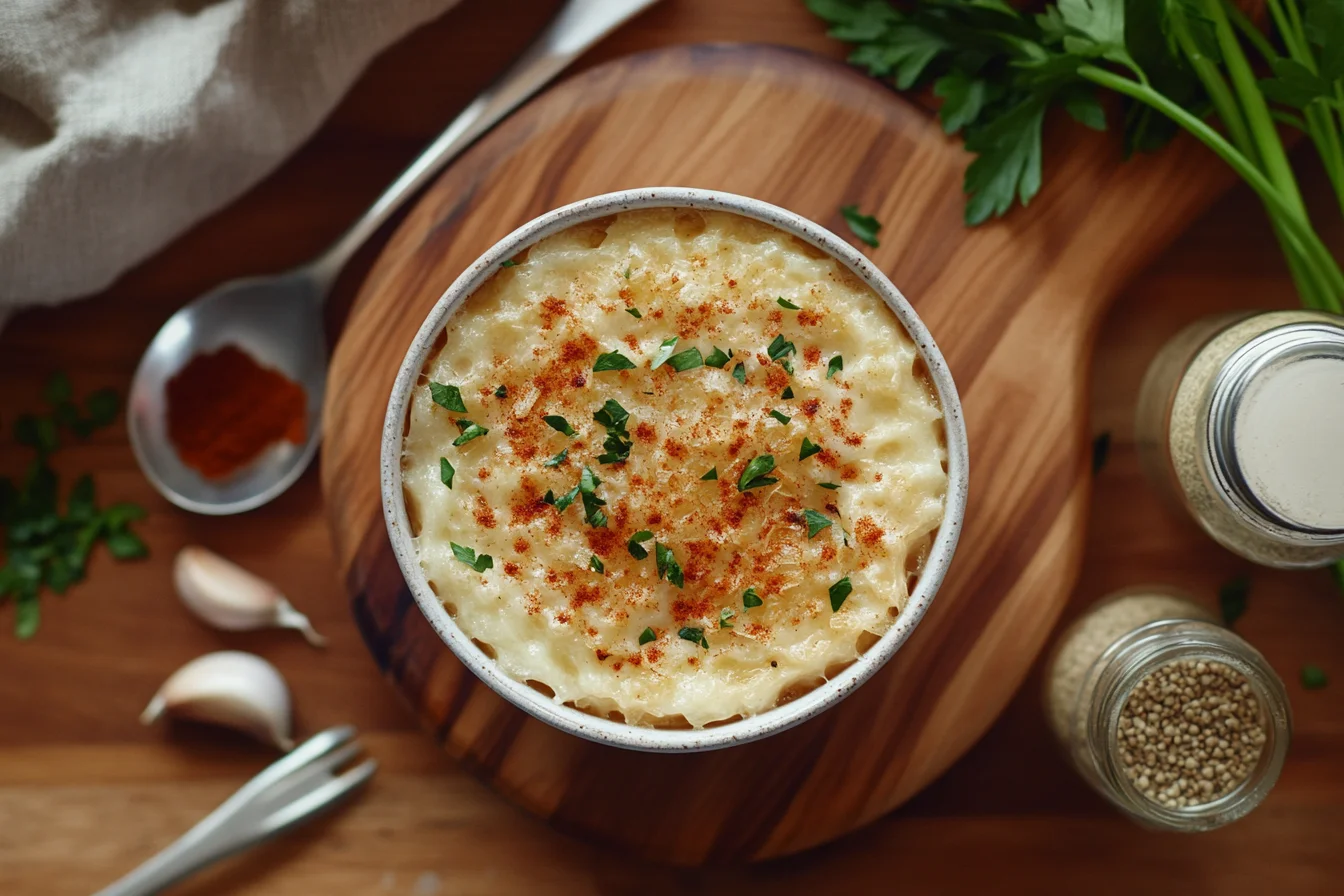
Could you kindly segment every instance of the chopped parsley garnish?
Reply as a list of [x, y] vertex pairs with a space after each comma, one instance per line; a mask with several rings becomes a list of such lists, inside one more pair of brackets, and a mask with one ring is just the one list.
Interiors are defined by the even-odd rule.
[[776, 336], [767, 349], [767, 353], [772, 361], [780, 361], [790, 354], [796, 352], [796, 346], [791, 342], [784, 340], [782, 334]]
[[432, 381], [429, 386], [433, 402], [447, 410], [466, 414], [467, 410], [462, 398], [460, 390], [457, 386], [444, 384]]
[[763, 601], [758, 594], [754, 587], [748, 589], [744, 592], [742, 600], [744, 608], [749, 609], [761, 606], [763, 605]]
[[547, 415], [543, 417], [544, 422], [553, 429], [567, 436], [572, 437], [576, 435], [576, 432], [564, 417], [556, 415]]
[[507, 398], [508, 392], [506, 385], [501, 384], [494, 392], [494, 397], [502, 399]]
[[630, 415], [616, 400], [608, 399], [600, 410], [594, 413], [594, 420], [606, 427], [607, 435], [603, 445], [605, 452], [597, 457], [602, 465], [627, 460], [633, 443], [625, 427]]
[[478, 555], [474, 549], [450, 542], [450, 546], [456, 559], [470, 567], [475, 571], [479, 573], [493, 568], [493, 558], [487, 554]]
[[697, 644], [708, 651], [709, 645], [702, 629], [697, 627], [684, 627], [677, 632], [680, 638]]
[[660, 347], [653, 357], [650, 370], [655, 370], [670, 359], [680, 337], [674, 336], [665, 340], [661, 343]]
[[881, 223], [873, 216], [861, 214], [857, 205], [849, 205], [841, 207], [840, 211], [851, 232], [860, 240], [875, 249], [880, 245], [877, 236], [882, 227]]
[[737, 613], [730, 608], [724, 607], [721, 611], [719, 617], [719, 629], [730, 629], [734, 627], [732, 621]]
[[1225, 583], [1219, 588], [1218, 595], [1223, 622], [1228, 628], [1232, 628], [1235, 622], [1246, 612], [1250, 587], [1249, 576], [1241, 575]]
[[565, 448], [560, 452], [544, 462], [542, 466], [549, 467], [557, 467], [566, 461], [568, 452], [568, 448]]
[[843, 357], [840, 355], [836, 355], [829, 361], [826, 375], [826, 379], [830, 379], [835, 374], [843, 370]]
[[624, 272], [624, 278], [628, 280], [631, 277], [632, 267], [628, 265]]
[[707, 366], [721, 369], [730, 361], [730, 356], [721, 349], [715, 346], [709, 355], [704, 357], [703, 364]]
[[503, 268], [510, 268], [515, 266], [519, 263], [511, 259], [501, 262], [500, 267]]
[[829, 587], [829, 595], [831, 607], [834, 612], [838, 611], [851, 593], [853, 589], [850, 579], [847, 575]]
[[648, 530], [640, 530], [632, 535], [627, 544], [628, 551], [635, 560], [645, 560], [648, 556], [648, 550], [642, 547], [641, 542], [647, 541], [654, 538], [654, 534]]
[[657, 639], [657, 637], [651, 627], [646, 627], [640, 635], [639, 634], [638, 642], [641, 647]]
[[803, 515], [807, 524], [809, 539], [813, 538], [821, 531], [834, 525], [831, 520], [823, 514], [809, 508], [803, 511]]
[[813, 443], [804, 435], [801, 445], [798, 460], [804, 460], [821, 452], [821, 447]]
[[461, 433], [452, 443], [455, 446], [461, 446], [475, 439], [486, 435], [490, 430], [468, 420], [459, 420], [455, 422]]
[[562, 512], [566, 509], [578, 498], [581, 488], [577, 485], [557, 499], [551, 490], [548, 490], [542, 499], [543, 503], [554, 506], [558, 512]]
[[738, 488], [741, 493], [754, 488], [766, 486], [778, 482], [778, 479], [767, 476], [775, 467], [775, 460], [773, 455], [758, 455], [748, 462], [739, 479]]
[[453, 481], [455, 473], [455, 469], [446, 457], [440, 457], [440, 476], [442, 483], [451, 490], [453, 486]]
[[659, 580], [666, 578], [670, 583], [679, 588], [684, 588], [684, 578], [682, 569], [674, 556], [672, 548], [655, 541], [655, 552], [657, 571]]
[[745, 385], [746, 379], [746, 373], [744, 364], [740, 362], [734, 367], [731, 376], [741, 384]]
[[768, 414], [782, 424], [787, 424], [791, 421], [791, 417], [782, 413], [777, 410], [771, 410]]
[[786, 386], [780, 396], [782, 400], [788, 400], [794, 398], [794, 393], [791, 386]]
[[592, 372], [614, 371], [636, 369], [636, 365], [619, 351], [613, 351], [606, 353], [600, 354], [595, 361]]
[[639, 309], [635, 307], [627, 308], [626, 307], [625, 311], [632, 316], [637, 319], [642, 319], [642, 314]]
[[1300, 671], [1300, 678], [1303, 688], [1307, 690], [1317, 690], [1326, 687], [1328, 683], [1328, 678], [1323, 669], [1315, 665], [1304, 665]]
[[718, 474], [717, 467], [712, 468], [700, 477], [700, 481], [713, 481], [718, 479]]
[[605, 528], [607, 523], [607, 516], [598, 508], [605, 506], [606, 502], [596, 496], [595, 491], [602, 481], [593, 473], [589, 467], [585, 466], [580, 478], [579, 490], [585, 513], [585, 521], [594, 528]]
[[823, 482], [819, 483], [819, 487], [831, 490], [837, 490], [841, 487], [839, 484], [830, 482]]
[[782, 296], [777, 299], [778, 304], [782, 307], [789, 310], [800, 310], [801, 307], [785, 299]]
[[591, 554], [589, 562], [589, 567], [599, 573], [604, 573], [605, 570], [604, 565], [600, 558], [596, 554]]
[[666, 364], [677, 372], [681, 372], [700, 367], [704, 365], [703, 358], [698, 348], [692, 347], [676, 354], [667, 359]]

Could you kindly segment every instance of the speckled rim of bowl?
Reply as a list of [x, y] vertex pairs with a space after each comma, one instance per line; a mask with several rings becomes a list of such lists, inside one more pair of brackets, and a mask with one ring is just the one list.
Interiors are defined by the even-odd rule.
[[[422, 614], [459, 660], [495, 692], [530, 715], [562, 731], [602, 744], [649, 752], [676, 753], [704, 751], [748, 743], [796, 726], [841, 701], [885, 664], [907, 640], [930, 605], [951, 562], [963, 523], [968, 487], [968, 448], [960, 401], [948, 366], [928, 331], [907, 300], [876, 266], [841, 238], [810, 220], [765, 202], [735, 194], [683, 187], [651, 187], [598, 195], [543, 214], [500, 240], [457, 278], [434, 306], [412, 342], [394, 383], [382, 433], [381, 468], [383, 509], [390, 540], [402, 573]], [[608, 720], [562, 704], [508, 675], [459, 628], [429, 586], [413, 546], [403, 493], [401, 461], [404, 423], [410, 395], [436, 339], [451, 314], [507, 260], [534, 243], [574, 225], [619, 212], [652, 207], [688, 208], [727, 211], [770, 224], [819, 248], [839, 260], [883, 298], [911, 336], [927, 366], [941, 402], [945, 419], [949, 477], [945, 516], [915, 590], [891, 629], [838, 675], [799, 698], [739, 721], [702, 729], [656, 729]]]

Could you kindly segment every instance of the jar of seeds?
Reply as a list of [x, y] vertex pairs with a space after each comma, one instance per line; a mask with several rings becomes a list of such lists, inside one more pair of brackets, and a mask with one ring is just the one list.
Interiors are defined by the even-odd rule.
[[1210, 613], [1177, 593], [1159, 588], [1140, 588], [1119, 593], [1099, 603], [1063, 633], [1047, 665], [1044, 697], [1048, 722], [1076, 769], [1103, 797], [1141, 823], [1154, 828], [1184, 831], [1210, 830], [1242, 817], [1264, 799], [1279, 775], [1290, 740], [1290, 713], [1284, 685], [1258, 652], [1236, 634], [1216, 623]]
[[1218, 316], [1199, 320], [1172, 339], [1151, 363], [1141, 389], [1135, 431], [1142, 466], [1169, 498], [1189, 512], [1217, 542], [1255, 563], [1288, 568], [1323, 566], [1344, 557], [1344, 467], [1340, 446], [1344, 444], [1344, 317], [1301, 310]]

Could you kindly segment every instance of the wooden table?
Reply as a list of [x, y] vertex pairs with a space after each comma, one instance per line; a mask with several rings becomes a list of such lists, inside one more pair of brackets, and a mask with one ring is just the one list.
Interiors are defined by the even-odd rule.
[[[383, 768], [367, 794], [345, 812], [200, 877], [181, 893], [343, 894], [792, 892], [1030, 890], [1037, 892], [1168, 892], [1180, 882], [1192, 892], [1337, 893], [1344, 862], [1344, 608], [1324, 573], [1253, 572], [1250, 610], [1238, 626], [1289, 682], [1296, 722], [1295, 741], [1280, 784], [1258, 812], [1228, 829], [1192, 838], [1144, 832], [1113, 813], [1062, 764], [1042, 722], [1036, 673], [990, 733], [938, 783], [894, 815], [836, 844], [767, 865], [690, 871], [648, 865], [556, 832], [514, 809], [440, 754], [420, 735], [365, 653], [334, 575], [315, 468], [275, 504], [239, 518], [209, 519], [184, 514], [159, 499], [137, 470], [120, 425], [56, 456], [64, 482], [91, 469], [106, 500], [138, 500], [151, 510], [141, 527], [154, 555], [134, 565], [95, 556], [88, 581], [63, 598], [45, 597], [42, 631], [28, 644], [8, 640], [12, 609], [0, 611], [0, 894], [86, 894], [129, 868], [185, 829], [272, 757], [262, 748], [203, 728], [143, 729], [136, 717], [164, 676], [199, 653], [222, 648], [252, 649], [276, 662], [292, 684], [302, 734], [342, 721], [357, 724]], [[15, 414], [38, 408], [41, 383], [52, 370], [66, 369], [80, 392], [109, 385], [125, 390], [139, 353], [163, 320], [184, 301], [226, 278], [283, 268], [323, 247], [531, 35], [555, 3], [470, 0], [381, 56], [315, 138], [262, 184], [91, 301], [20, 315], [0, 336], [0, 475], [17, 473], [29, 458], [6, 431]], [[1085, 562], [1071, 614], [1114, 588], [1144, 582], [1177, 583], [1211, 602], [1218, 584], [1249, 568], [1162, 507], [1140, 477], [1132, 447], [1130, 416], [1138, 379], [1154, 348], [1185, 321], [1215, 309], [1292, 305], [1292, 291], [1262, 215], [1247, 190], [1230, 195], [1128, 291], [1097, 336], [1093, 425], [1115, 437], [1109, 462], [1097, 479]], [[167, 570], [176, 549], [187, 543], [205, 543], [277, 582], [333, 642], [316, 652], [291, 633], [225, 635], [201, 627], [176, 603]], [[586, 64], [645, 48], [689, 41], [748, 40], [784, 43], [842, 55], [795, 0], [667, 0], [588, 56]], [[1321, 692], [1304, 692], [1296, 682], [1299, 667], [1320, 664], [1337, 682]], [[376, 247], [345, 277], [332, 310], [336, 322]], [[1325, 197], [1324, 180], [1308, 178], [1306, 193]], [[1326, 234], [1340, 246], [1344, 228]]]

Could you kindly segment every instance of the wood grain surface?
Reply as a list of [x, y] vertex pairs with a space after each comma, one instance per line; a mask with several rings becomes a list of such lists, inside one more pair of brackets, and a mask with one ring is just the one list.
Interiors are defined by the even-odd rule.
[[[551, 90], [480, 142], [429, 189], [392, 238], [363, 285], [333, 358], [322, 469], [333, 539], [358, 622], [379, 665], [416, 709], [426, 729], [504, 795], [558, 826], [656, 859], [684, 864], [770, 857], [817, 845], [893, 809], [939, 774], [983, 733], [1017, 689], [1070, 592], [1081, 551], [1090, 466], [1085, 377], [1095, 325], [1117, 289], [1230, 181], [1189, 143], [1156, 158], [1122, 166], [1113, 142], [1077, 131], [1058, 134], [1057, 188], [1009, 220], [970, 231], [962, 222], [964, 154], [929, 115], [846, 66], [769, 46], [713, 44], [661, 50], [606, 63]], [[846, 233], [838, 208], [851, 202], [885, 222], [873, 259], [909, 298], [941, 346], [961, 392], [970, 442], [972, 486], [963, 536], [948, 579], [916, 633], [887, 667], [839, 706], [795, 730], [747, 746], [691, 756], [649, 755], [595, 745], [551, 729], [499, 698], [456, 661], [415, 607], [392, 554], [381, 512], [378, 452], [389, 388], [411, 339], [445, 288], [487, 247], [534, 216], [569, 202], [618, 189], [657, 185], [719, 189], [764, 199]], [[698, 782], [693, 795], [660, 803], [652, 824], [630, 825], [630, 793], [656, 794], [678, 780]]]
[[[1225, 830], [1191, 838], [1142, 832], [1101, 803], [1059, 760], [1041, 718], [1034, 670], [988, 733], [939, 780], [899, 810], [836, 843], [783, 860], [702, 870], [673, 869], [560, 834], [507, 804], [424, 737], [369, 658], [349, 614], [326, 531], [316, 469], [274, 505], [236, 519], [202, 519], [174, 510], [139, 476], [120, 425], [56, 457], [64, 479], [93, 470], [104, 498], [140, 500], [152, 511], [143, 528], [154, 555], [143, 563], [119, 566], [100, 553], [85, 584], [45, 602], [43, 629], [31, 643], [6, 642], [11, 610], [0, 610], [0, 894], [88, 894], [164, 845], [270, 760], [267, 751], [202, 728], [142, 729], [135, 718], [164, 675], [200, 652], [228, 647], [257, 651], [275, 662], [291, 681], [303, 734], [347, 720], [358, 725], [384, 768], [361, 801], [328, 821], [237, 860], [179, 889], [189, 894], [762, 893], [872, 891], [1086, 893], [1331, 893], [1344, 872], [1344, 609], [1324, 575], [1254, 571], [1250, 609], [1238, 626], [1290, 683], [1296, 737], [1283, 777], [1261, 810]], [[7, 433], [14, 414], [39, 407], [41, 382], [53, 369], [69, 370], [78, 390], [127, 385], [140, 352], [163, 320], [186, 300], [225, 278], [297, 264], [329, 241], [528, 38], [556, 4], [531, 0], [465, 0], [463, 7], [421, 30], [377, 61], [318, 135], [269, 179], [91, 301], [18, 316], [0, 336], [0, 476], [18, 473], [29, 458]], [[1095, 481], [1079, 578], [1065, 618], [1113, 588], [1150, 580], [1175, 583], [1211, 603], [1218, 584], [1248, 568], [1160, 505], [1137, 471], [1129, 424], [1138, 377], [1157, 345], [1194, 316], [1231, 308], [1292, 306], [1293, 292], [1254, 197], [1239, 189], [1222, 201], [1142, 275], [1130, 282], [1099, 328], [1090, 385], [1091, 428], [1115, 434], [1110, 461]], [[177, 546], [204, 542], [275, 580], [333, 641], [327, 652], [313, 651], [292, 634], [224, 635], [204, 629], [173, 598], [167, 570]], [[584, 64], [685, 41], [766, 40], [842, 55], [793, 0], [669, 0], [600, 46]], [[1295, 683], [1297, 669], [1310, 661], [1335, 678], [1324, 691], [1305, 693]], [[1310, 169], [1303, 190], [1322, 199], [1318, 220], [1330, 220], [1325, 179]], [[1058, 186], [1058, 158], [1050, 156], [1043, 203]], [[377, 247], [343, 284], [347, 301]], [[1344, 228], [1323, 233], [1330, 245], [1344, 245]]]

